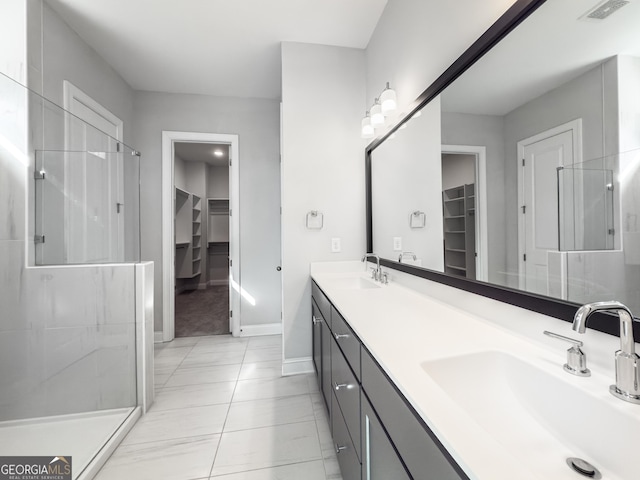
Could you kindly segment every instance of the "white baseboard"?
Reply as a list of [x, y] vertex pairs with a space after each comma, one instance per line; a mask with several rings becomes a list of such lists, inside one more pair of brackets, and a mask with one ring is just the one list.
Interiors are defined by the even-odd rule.
[[217, 279], [209, 280], [208, 285], [211, 286], [225, 286], [229, 284], [229, 282], [228, 278], [224, 279]]
[[155, 331], [154, 334], [154, 343], [163, 343], [163, 332], [161, 331]]
[[315, 372], [315, 370], [312, 357], [300, 357], [302, 358], [288, 359], [283, 360], [282, 369], [282, 375], [287, 376], [301, 374], [311, 373]]
[[282, 333], [282, 323], [273, 323], [271, 324], [251, 325], [241, 326], [239, 335], [237, 336], [244, 337], [258, 336], [269, 335], [276, 335]]

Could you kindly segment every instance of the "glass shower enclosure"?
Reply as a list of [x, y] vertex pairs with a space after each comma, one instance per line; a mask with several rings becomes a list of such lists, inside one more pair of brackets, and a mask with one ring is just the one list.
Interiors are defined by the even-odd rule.
[[140, 260], [139, 209], [139, 154], [120, 140], [113, 138], [11, 79], [0, 74], [0, 453], [13, 456], [64, 455], [72, 458], [73, 479], [87, 475], [88, 467], [100, 455], [105, 444], [139, 411], [139, 353], [137, 347], [136, 265]]

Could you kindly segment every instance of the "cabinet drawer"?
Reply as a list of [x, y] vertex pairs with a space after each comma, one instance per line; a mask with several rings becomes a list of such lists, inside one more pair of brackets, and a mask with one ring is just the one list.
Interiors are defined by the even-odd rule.
[[360, 347], [361, 345], [359, 340], [336, 309], [332, 305], [331, 309], [332, 323], [332, 329], [333, 335], [355, 375], [358, 380], [360, 380], [361, 361], [360, 358]]
[[360, 387], [357, 381], [335, 341], [336, 340], [332, 340], [331, 352], [332, 358], [331, 364], [332, 372], [332, 385], [336, 399], [344, 418], [354, 446], [358, 458], [361, 459], [360, 403]]
[[336, 397], [332, 393], [332, 421], [333, 439], [334, 445], [343, 480], [361, 480], [361, 465], [358, 459], [345, 422], [339, 407], [338, 408]]
[[315, 301], [328, 327], [332, 330], [331, 319], [331, 304], [320, 288], [316, 285], [315, 281], [312, 281], [312, 297]]
[[397, 450], [414, 480], [462, 480], [469, 479], [453, 460], [427, 426], [417, 417], [382, 371], [366, 349], [362, 350], [362, 388], [389, 435]]

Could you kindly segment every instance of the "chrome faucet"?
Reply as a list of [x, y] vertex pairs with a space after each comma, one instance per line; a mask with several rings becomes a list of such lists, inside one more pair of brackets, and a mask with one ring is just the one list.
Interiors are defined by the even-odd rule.
[[598, 311], [609, 311], [617, 314], [620, 321], [620, 338], [621, 348], [615, 354], [616, 378], [616, 384], [610, 386], [610, 392], [618, 398], [633, 403], [640, 404], [640, 370], [639, 357], [635, 352], [635, 346], [633, 332], [633, 316], [629, 309], [621, 303], [616, 301], [603, 301], [583, 305], [577, 311], [574, 317], [573, 330], [579, 333], [585, 333], [587, 321], [590, 315]]
[[406, 256], [412, 258], [415, 262], [417, 259], [417, 255], [412, 252], [406, 251], [408, 252], [401, 252], [399, 255], [398, 262], [401, 263], [402, 263], [403, 258]]
[[371, 268], [372, 273], [371, 278], [377, 281], [381, 281], [383, 276], [380, 265], [380, 259], [378, 255], [373, 253], [365, 253], [365, 254], [360, 261], [365, 262], [371, 257], [375, 258], [376, 262], [376, 268]]

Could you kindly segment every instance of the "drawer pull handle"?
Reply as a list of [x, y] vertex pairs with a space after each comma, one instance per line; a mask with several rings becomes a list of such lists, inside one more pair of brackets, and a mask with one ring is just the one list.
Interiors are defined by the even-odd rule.
[[346, 445], [342, 445], [336, 444], [335, 448], [336, 454], [338, 454], [342, 451], [347, 449], [347, 447]]
[[339, 384], [336, 382], [334, 382], [334, 389], [337, 391], [341, 389], [342, 388], [348, 388], [349, 386], [349, 384]]
[[342, 338], [349, 338], [349, 335], [347, 334], [342, 334], [334, 333], [334, 337], [337, 341], [338, 340]]
[[313, 323], [315, 325], [321, 323], [322, 323], [322, 319], [316, 318], [315, 315], [312, 315]]

